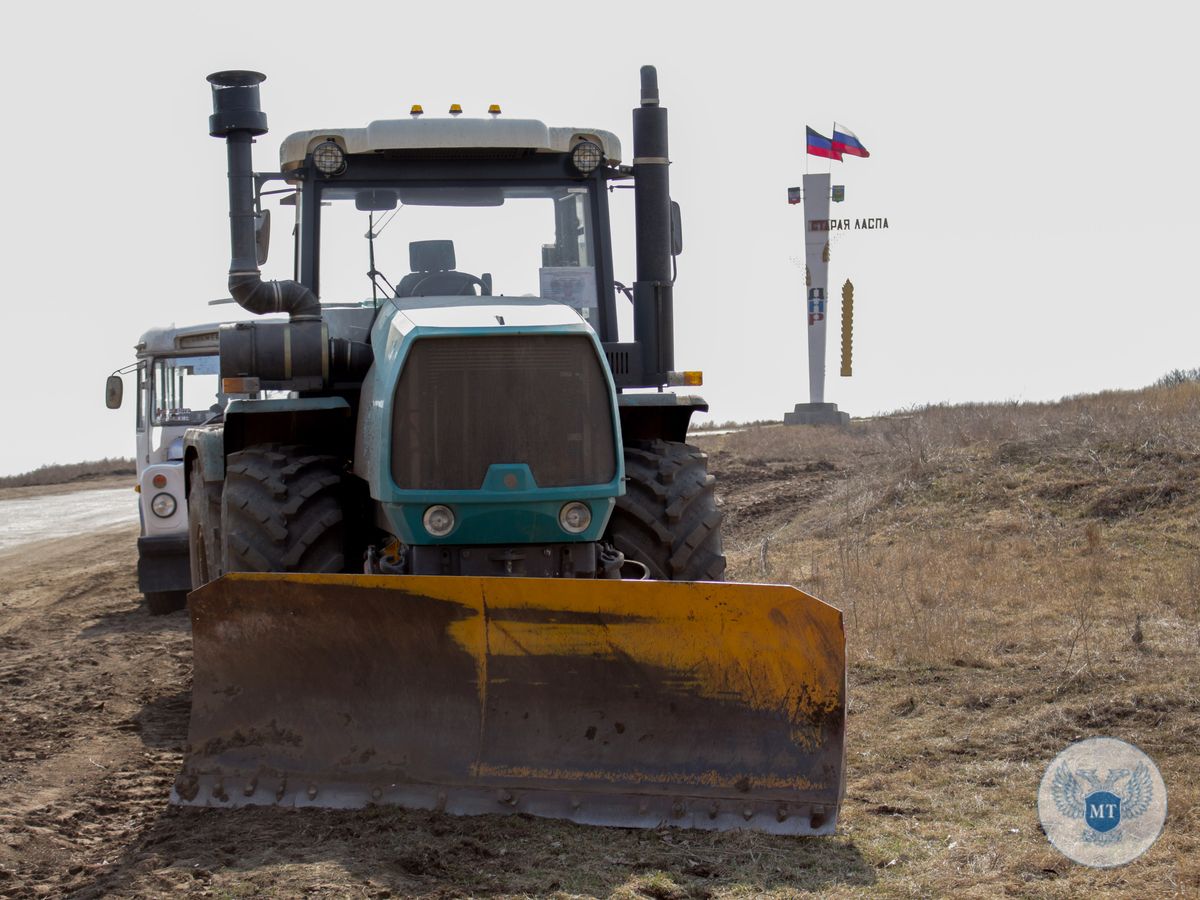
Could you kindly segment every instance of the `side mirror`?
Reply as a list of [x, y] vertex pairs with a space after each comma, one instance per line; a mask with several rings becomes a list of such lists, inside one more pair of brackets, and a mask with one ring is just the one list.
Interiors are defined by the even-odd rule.
[[121, 376], [114, 374], [107, 377], [105, 392], [105, 399], [106, 407], [110, 409], [118, 409], [122, 405], [123, 393], [123, 380]]
[[263, 210], [255, 215], [255, 234], [257, 263], [260, 267], [267, 262], [270, 239], [270, 210]]
[[677, 256], [681, 254], [683, 249], [682, 229], [681, 220], [681, 211], [678, 202], [672, 200], [670, 203], [672, 256]]

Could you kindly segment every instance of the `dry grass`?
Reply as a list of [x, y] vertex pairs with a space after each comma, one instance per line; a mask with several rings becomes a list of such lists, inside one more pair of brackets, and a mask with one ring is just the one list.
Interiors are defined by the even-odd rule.
[[[845, 836], [878, 871], [870, 892], [903, 895], [1167, 895], [1200, 892], [1200, 781], [1196, 766], [1200, 734], [1200, 384], [1071, 398], [1055, 404], [1000, 404], [924, 408], [839, 429], [773, 429], [708, 439], [717, 468], [749, 453], [764, 467], [830, 461], [839, 472], [823, 494], [785, 518], [772, 532], [730, 547], [733, 577], [791, 582], [844, 610], [852, 667]], [[1056, 853], [1038, 832], [1035, 789], [1046, 764], [1070, 742], [1093, 735], [1111, 735], [1135, 742], [1158, 761], [1170, 792], [1170, 813], [1163, 837], [1145, 858], [1107, 873], [1078, 867]]]

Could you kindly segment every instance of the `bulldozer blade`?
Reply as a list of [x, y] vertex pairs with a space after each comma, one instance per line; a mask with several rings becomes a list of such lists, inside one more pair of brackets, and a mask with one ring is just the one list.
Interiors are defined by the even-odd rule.
[[287, 805], [350, 808], [387, 804], [465, 814], [517, 812], [590, 824], [637, 827], [743, 828], [782, 834], [832, 833], [842, 793], [846, 674], [843, 624], [840, 611], [792, 587], [754, 584], [513, 578], [231, 573], [190, 594], [195, 669], [188, 747], [170, 801], [195, 806]]

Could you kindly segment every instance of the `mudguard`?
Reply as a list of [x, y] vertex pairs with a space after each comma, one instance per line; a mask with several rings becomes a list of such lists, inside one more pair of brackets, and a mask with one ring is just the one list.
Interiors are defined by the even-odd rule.
[[832, 833], [842, 793], [846, 668], [841, 612], [793, 587], [753, 584], [510, 578], [231, 573], [190, 594], [195, 670], [189, 744], [170, 799], [177, 804], [207, 806], [270, 804], [351, 808], [383, 803], [463, 814], [519, 812], [592, 824], [641, 827], [747, 828], [776, 834]]

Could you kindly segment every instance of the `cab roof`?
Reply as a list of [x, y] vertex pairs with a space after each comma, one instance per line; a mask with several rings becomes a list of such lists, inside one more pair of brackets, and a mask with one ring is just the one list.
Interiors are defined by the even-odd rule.
[[141, 336], [135, 348], [139, 356], [184, 354], [201, 355], [216, 354], [219, 344], [219, 330], [222, 323], [218, 322], [179, 327], [163, 327], [150, 329]]
[[544, 153], [567, 153], [580, 141], [586, 139], [599, 143], [609, 164], [620, 163], [621, 147], [619, 139], [610, 132], [597, 129], [547, 126], [541, 121], [529, 119], [508, 119], [497, 116], [492, 118], [423, 118], [377, 120], [362, 128], [338, 128], [297, 132], [287, 137], [280, 147], [280, 164], [283, 171], [297, 168], [316, 145], [326, 140], [334, 140], [350, 155], [386, 150], [493, 149], [529, 150]]

